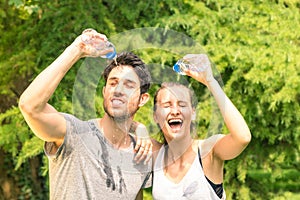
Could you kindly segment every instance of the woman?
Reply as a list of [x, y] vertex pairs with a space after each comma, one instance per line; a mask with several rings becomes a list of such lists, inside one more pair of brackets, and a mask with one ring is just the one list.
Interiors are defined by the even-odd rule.
[[[192, 122], [195, 118], [195, 107], [192, 102], [192, 94], [191, 90], [181, 84], [173, 83], [164, 83], [157, 92], [154, 98], [154, 119], [161, 129], [165, 141], [159, 150], [155, 160], [153, 178], [153, 188], [152, 193], [154, 199], [225, 199], [226, 197], [223, 187], [223, 173], [224, 161], [232, 159], [238, 156], [246, 147], [251, 139], [250, 131], [243, 117], [224, 92], [213, 76], [210, 64], [206, 64], [202, 72], [197, 72], [188, 70], [184, 70], [185, 74], [193, 78], [206, 86], [212, 94], [221, 112], [230, 134], [222, 135], [223, 134], [214, 135], [204, 140], [197, 140], [192, 138], [191, 133], [191, 126]], [[190, 55], [183, 57], [195, 64], [200, 62], [204, 54], [196, 55]], [[200, 63], [197, 67], [202, 67]]]

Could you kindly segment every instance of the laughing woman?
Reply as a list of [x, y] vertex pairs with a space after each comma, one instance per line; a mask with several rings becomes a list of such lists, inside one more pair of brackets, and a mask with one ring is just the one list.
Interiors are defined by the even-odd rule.
[[[224, 135], [222, 134], [217, 134], [203, 140], [197, 140], [192, 138], [191, 133], [191, 124], [195, 117], [195, 107], [192, 102], [192, 91], [185, 86], [177, 83], [163, 83], [161, 87], [157, 92], [154, 98], [154, 119], [163, 133], [164, 143], [159, 150], [155, 160], [153, 179], [153, 198], [161, 200], [166, 199], [209, 199], [213, 200], [218, 199], [226, 199], [225, 191], [223, 187], [223, 175], [224, 161], [232, 159], [238, 156], [246, 147], [251, 139], [250, 131], [243, 117], [224, 92], [213, 76], [211, 66], [209, 65], [201, 72], [196, 72], [188, 70], [183, 71], [188, 75], [207, 87], [212, 94], [221, 112], [229, 133]], [[197, 58], [201, 60], [201, 55], [194, 55], [193, 59]]]

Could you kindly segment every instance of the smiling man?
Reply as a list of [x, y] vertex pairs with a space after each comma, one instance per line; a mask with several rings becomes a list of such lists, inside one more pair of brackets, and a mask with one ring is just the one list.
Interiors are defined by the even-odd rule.
[[[99, 42], [107, 41], [107, 37], [91, 29], [82, 33], [54, 62], [38, 75], [20, 97], [19, 107], [26, 121], [36, 136], [45, 141], [45, 152], [49, 159], [50, 193], [50, 199], [61, 199], [65, 200], [84, 199], [135, 199], [141, 188], [150, 186], [149, 176], [152, 167], [150, 162], [146, 165], [134, 162], [135, 156], [134, 148], [136, 143], [135, 138], [129, 131], [136, 111], [148, 101], [149, 97], [147, 91], [150, 86], [151, 77], [146, 66], [139, 57], [132, 53], [122, 53], [118, 55], [115, 62], [111, 62], [106, 68], [103, 74], [106, 83], [103, 89], [105, 115], [101, 118], [83, 121], [70, 114], [61, 113], [48, 103], [58, 85], [73, 64], [81, 58], [90, 56], [97, 57], [102, 55], [106, 52], [97, 51], [92, 45], [83, 43], [82, 36], [91, 37]], [[145, 148], [151, 148], [151, 140]]]

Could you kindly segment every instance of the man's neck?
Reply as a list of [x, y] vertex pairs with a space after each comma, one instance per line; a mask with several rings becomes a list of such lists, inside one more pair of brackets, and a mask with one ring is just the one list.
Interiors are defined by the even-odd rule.
[[129, 146], [130, 142], [129, 130], [133, 119], [129, 119], [121, 121], [117, 121], [105, 114], [103, 118], [99, 119], [99, 124], [104, 136], [114, 147], [119, 149], [123, 148], [127, 148]]

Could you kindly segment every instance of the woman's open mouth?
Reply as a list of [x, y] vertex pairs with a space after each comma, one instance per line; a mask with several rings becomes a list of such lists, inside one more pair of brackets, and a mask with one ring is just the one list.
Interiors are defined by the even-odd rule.
[[173, 130], [177, 130], [181, 128], [182, 126], [183, 121], [180, 119], [170, 119], [168, 122], [168, 123], [171, 129], [172, 128]]

